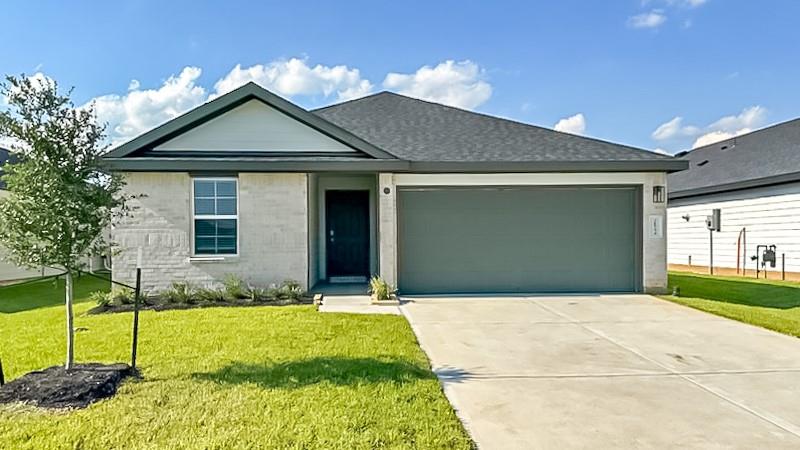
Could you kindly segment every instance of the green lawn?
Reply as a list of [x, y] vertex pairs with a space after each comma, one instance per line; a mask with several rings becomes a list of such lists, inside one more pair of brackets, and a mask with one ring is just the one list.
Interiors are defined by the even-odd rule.
[[[0, 447], [17, 449], [92, 448], [213, 448], [470, 448], [472, 444], [445, 398], [406, 321], [401, 317], [317, 313], [312, 306], [277, 307], [217, 308], [162, 312], [146, 311], [141, 314], [139, 361], [145, 379], [126, 382], [116, 396], [83, 410], [56, 412], [8, 406], [0, 408]], [[0, 351], [7, 379], [13, 379], [29, 371], [62, 363], [64, 348], [63, 284], [57, 290], [51, 281], [0, 288]], [[92, 316], [81, 314], [93, 305], [78, 301], [76, 360], [109, 362], [128, 361], [132, 313]], [[107, 282], [83, 277], [75, 290], [82, 300], [92, 289], [107, 288]]]
[[739, 277], [725, 277], [673, 272], [669, 274], [670, 291], [675, 285], [680, 287], [680, 297], [668, 296], [662, 298], [722, 316], [792, 335], [800, 337], [800, 283], [747, 279]]

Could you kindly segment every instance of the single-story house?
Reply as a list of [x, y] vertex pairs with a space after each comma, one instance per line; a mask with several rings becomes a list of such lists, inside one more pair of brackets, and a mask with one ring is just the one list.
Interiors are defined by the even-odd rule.
[[[43, 268], [38, 270], [34, 270], [23, 268], [11, 263], [5, 261], [6, 251], [0, 246], [0, 284], [12, 281], [55, 273], [53, 270]], [[4, 164], [13, 157], [7, 149], [0, 148], [0, 200], [8, 195], [5, 182], [2, 179]]]
[[784, 264], [787, 279], [800, 279], [800, 118], [679, 154], [680, 158], [690, 164], [690, 169], [669, 175], [668, 246], [668, 260], [672, 268], [682, 270], [709, 271], [710, 234], [705, 225], [706, 216], [711, 214], [713, 209], [721, 209], [721, 231], [713, 234], [713, 263], [716, 274], [744, 273], [754, 277], [757, 267], [752, 257], [759, 253], [759, 268], [764, 249], [756, 247], [775, 245], [776, 267], [766, 266], [769, 278], [779, 278]]
[[[5, 284], [16, 281], [32, 278], [59, 274], [63, 272], [62, 270], [49, 267], [40, 267], [33, 269], [18, 266], [5, 260], [7, 254], [7, 250], [0, 246], [0, 284]], [[13, 162], [15, 157], [13, 153], [6, 149], [0, 148], [0, 199], [9, 195], [5, 183], [2, 179], [3, 171], [3, 167], [8, 160]], [[85, 264], [89, 270], [96, 270], [103, 269], [103, 262], [102, 258], [98, 256], [86, 257]]]
[[636, 148], [565, 133], [385, 92], [311, 111], [307, 111], [251, 83], [203, 105], [112, 150], [104, 158], [111, 169], [125, 174], [129, 194], [145, 194], [131, 204], [137, 208], [133, 216], [115, 225], [111, 236], [120, 246], [112, 267], [115, 280], [132, 283], [138, 254], [141, 248], [144, 289], [164, 289], [177, 280], [200, 286], [218, 283], [229, 273], [261, 286], [291, 278], [308, 287], [323, 283], [362, 282], [375, 273], [407, 294], [532, 292], [625, 292], [658, 291], [666, 289], [666, 174], [686, 168], [688, 162]]

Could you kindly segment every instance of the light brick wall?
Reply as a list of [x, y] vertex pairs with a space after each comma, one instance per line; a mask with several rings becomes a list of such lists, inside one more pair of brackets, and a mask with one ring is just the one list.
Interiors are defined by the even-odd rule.
[[132, 218], [121, 221], [112, 229], [112, 239], [119, 247], [113, 259], [113, 276], [115, 280], [132, 285], [135, 281], [135, 266], [139, 247], [143, 247], [143, 288], [147, 291], [163, 290], [175, 282], [189, 282], [198, 287], [218, 285], [227, 274], [234, 274], [255, 285], [263, 286], [289, 279], [296, 280], [306, 287], [308, 274], [308, 239], [307, 174], [245, 173], [239, 174], [239, 257], [226, 257], [224, 261], [206, 262], [190, 261], [192, 245], [191, 226], [192, 220], [191, 177], [186, 173], [125, 173], [128, 194], [146, 194], [131, 204], [140, 208], [132, 213]]
[[[378, 183], [378, 209], [379, 213], [378, 224], [379, 256], [379, 272], [381, 277], [388, 283], [393, 286], [397, 286], [397, 223], [396, 200], [396, 187], [394, 179], [394, 174], [388, 173], [380, 173]], [[384, 191], [388, 188], [388, 194]]]

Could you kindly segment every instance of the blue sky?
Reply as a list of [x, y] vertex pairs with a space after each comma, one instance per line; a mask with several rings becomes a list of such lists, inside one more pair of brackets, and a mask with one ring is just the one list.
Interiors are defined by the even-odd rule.
[[315, 2], [174, 1], [3, 1], [0, 33], [0, 73], [41, 73], [75, 89], [74, 98], [79, 105], [96, 98], [101, 119], [109, 122], [112, 139], [122, 141], [243, 82], [254, 80], [308, 108], [386, 89], [548, 127], [564, 119], [558, 129], [670, 152], [800, 116], [800, 31], [795, 22], [800, 13], [799, 1], [701, 0], [574, 0], [507, 2]]

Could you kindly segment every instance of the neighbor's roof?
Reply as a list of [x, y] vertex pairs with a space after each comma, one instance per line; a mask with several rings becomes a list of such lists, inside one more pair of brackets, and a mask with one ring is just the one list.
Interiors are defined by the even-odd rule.
[[671, 174], [668, 179], [670, 198], [678, 198], [800, 181], [800, 118], [692, 150], [682, 155], [681, 159], [689, 161], [690, 165], [688, 170]]
[[[314, 171], [483, 172], [673, 171], [685, 169], [687, 163], [674, 158], [627, 146], [574, 135], [385, 92], [309, 112], [273, 94], [253, 83], [248, 84], [199, 107], [111, 151], [105, 158], [113, 170], [135, 170]], [[259, 100], [360, 152], [360, 159], [349, 156], [266, 154], [228, 152], [213, 155], [188, 152], [167, 155], [152, 151], [155, 146], [208, 121], [252, 99]]]

